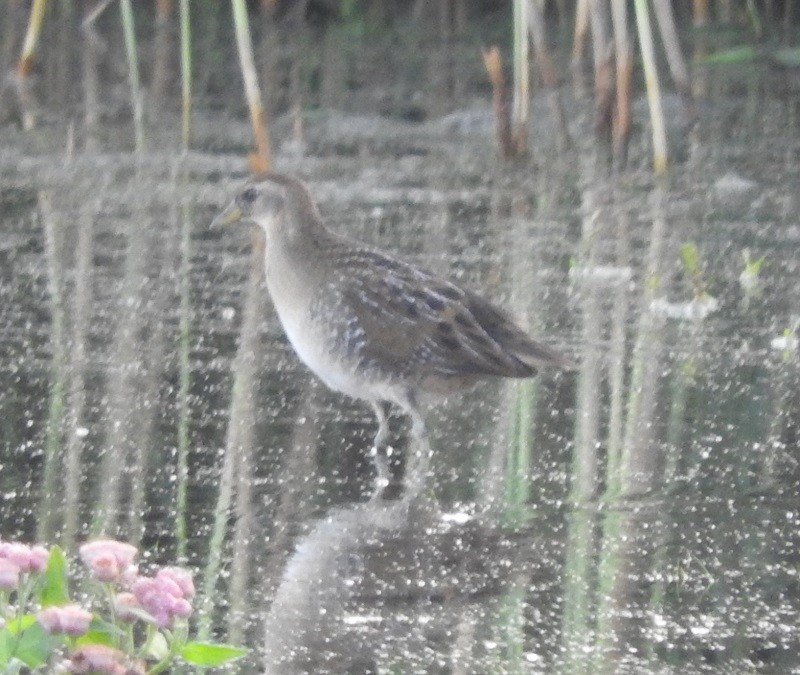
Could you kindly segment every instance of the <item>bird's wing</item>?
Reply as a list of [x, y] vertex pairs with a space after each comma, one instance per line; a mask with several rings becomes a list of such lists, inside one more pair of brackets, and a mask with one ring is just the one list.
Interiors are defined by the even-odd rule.
[[338, 336], [339, 347], [366, 364], [388, 368], [411, 377], [453, 377], [490, 376], [525, 377], [535, 374], [535, 359], [525, 358], [537, 346], [502, 312], [483, 299], [429, 273], [375, 251], [362, 251], [359, 256], [354, 255], [339, 269], [348, 281], [337, 284], [343, 309], [352, 319]]

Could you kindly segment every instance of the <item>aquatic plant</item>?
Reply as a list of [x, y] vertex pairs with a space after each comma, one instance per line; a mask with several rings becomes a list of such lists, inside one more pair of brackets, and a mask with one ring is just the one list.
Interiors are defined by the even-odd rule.
[[154, 675], [181, 661], [198, 666], [217, 666], [246, 654], [247, 649], [190, 640], [188, 620], [193, 610], [191, 601], [196, 593], [190, 571], [181, 568], [161, 567], [149, 576], [141, 573], [133, 563], [138, 550], [125, 542], [101, 539], [85, 543], [80, 548], [80, 556], [88, 568], [91, 580], [90, 594], [79, 603], [70, 599], [68, 562], [59, 547], [32, 546], [16, 542], [0, 542], [0, 672], [19, 673], [25, 668], [40, 672], [131, 674]]

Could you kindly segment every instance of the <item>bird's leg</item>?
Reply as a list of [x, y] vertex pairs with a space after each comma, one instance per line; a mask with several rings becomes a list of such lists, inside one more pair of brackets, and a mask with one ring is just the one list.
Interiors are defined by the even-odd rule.
[[389, 403], [385, 401], [376, 401], [372, 403], [378, 423], [378, 429], [374, 439], [371, 453], [376, 471], [376, 486], [373, 494], [373, 498], [379, 495], [385, 487], [389, 485], [390, 481], [390, 469], [388, 459], [390, 448], [388, 444], [390, 436], [390, 430], [388, 417], [389, 407]]
[[419, 409], [416, 397], [413, 392], [409, 392], [405, 409], [411, 418], [412, 422], [411, 433], [411, 441], [408, 448], [412, 451], [407, 459], [406, 480], [406, 496], [410, 498], [416, 496], [423, 488], [429, 469], [430, 458], [432, 451], [425, 421]]

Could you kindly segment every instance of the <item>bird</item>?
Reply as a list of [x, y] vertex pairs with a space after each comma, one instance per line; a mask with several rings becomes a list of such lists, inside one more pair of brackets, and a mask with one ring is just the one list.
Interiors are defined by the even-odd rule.
[[270, 171], [250, 178], [212, 222], [214, 228], [238, 223], [256, 225], [264, 232], [264, 280], [283, 329], [297, 356], [330, 388], [371, 404], [379, 425], [372, 445], [376, 454], [388, 447], [390, 406], [395, 405], [411, 418], [411, 435], [427, 449], [427, 429], [421, 407], [432, 400], [470, 387], [485, 378], [532, 378], [541, 366], [572, 367], [569, 357], [531, 338], [507, 313], [481, 296], [418, 266], [329, 229], [304, 182], [293, 176]]

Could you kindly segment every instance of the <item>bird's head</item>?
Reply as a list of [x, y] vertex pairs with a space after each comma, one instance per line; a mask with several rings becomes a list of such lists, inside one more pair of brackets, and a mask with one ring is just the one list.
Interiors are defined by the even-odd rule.
[[236, 223], [248, 223], [258, 225], [264, 232], [268, 243], [278, 238], [288, 241], [304, 230], [313, 229], [321, 225], [320, 216], [304, 184], [296, 178], [276, 173], [267, 173], [252, 178], [242, 187], [231, 202], [212, 222], [212, 227], [226, 226]]

